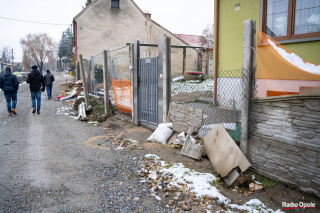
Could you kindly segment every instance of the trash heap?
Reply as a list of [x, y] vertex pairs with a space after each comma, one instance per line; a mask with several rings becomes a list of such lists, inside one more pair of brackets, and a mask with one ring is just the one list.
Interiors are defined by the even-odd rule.
[[64, 91], [60, 92], [57, 98], [61, 101], [63, 101], [67, 102], [69, 106], [78, 111], [78, 114], [77, 119], [83, 121], [96, 121], [98, 120], [100, 122], [105, 120], [107, 116], [102, 114], [104, 114], [103, 105], [103, 103], [100, 97], [95, 95], [89, 94], [89, 99], [90, 105], [86, 106], [85, 102], [85, 98], [82, 85], [82, 80], [77, 81], [75, 83], [68, 81], [59, 85], [63, 87], [65, 86], [66, 87]]
[[[163, 205], [168, 212], [182, 212], [186, 211], [195, 212], [275, 212], [271, 209], [268, 209], [262, 202], [257, 199], [252, 199], [242, 205], [232, 204], [231, 200], [221, 194], [222, 188], [221, 180], [210, 173], [203, 173], [197, 172], [192, 169], [186, 167], [180, 163], [174, 163], [161, 161], [161, 157], [153, 154], [148, 154], [143, 157], [143, 162], [140, 166], [140, 170], [137, 174], [140, 178], [144, 188], [151, 191], [151, 195]], [[254, 177], [252, 178], [239, 178], [239, 182], [237, 182], [237, 186], [246, 182], [253, 181]], [[259, 190], [250, 188], [249, 194], [253, 193], [254, 190]]]
[[229, 186], [232, 186], [235, 181], [239, 178], [242, 173], [248, 170], [251, 166], [251, 164], [242, 152], [239, 147], [227, 132], [223, 125], [219, 124], [213, 125], [204, 138], [199, 137], [198, 133], [203, 123], [203, 110], [188, 106], [171, 103], [170, 106], [167, 118], [167, 123], [159, 124], [157, 129], [153, 133], [146, 141], [156, 142], [164, 144], [172, 144], [176, 146], [182, 146], [180, 153], [182, 155], [190, 157], [196, 160], [200, 160], [205, 155], [210, 161], [215, 170], [220, 176], [223, 181]]

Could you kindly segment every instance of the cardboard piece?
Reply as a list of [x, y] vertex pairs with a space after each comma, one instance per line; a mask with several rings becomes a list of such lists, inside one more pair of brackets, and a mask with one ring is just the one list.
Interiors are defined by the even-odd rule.
[[246, 171], [250, 166], [251, 168], [251, 163], [247, 159], [239, 147], [234, 141], [222, 125], [219, 125], [213, 128], [209, 132], [204, 139], [204, 149], [209, 159], [216, 171], [220, 174], [222, 178], [227, 177], [230, 172], [235, 168], [239, 167], [242, 172]]

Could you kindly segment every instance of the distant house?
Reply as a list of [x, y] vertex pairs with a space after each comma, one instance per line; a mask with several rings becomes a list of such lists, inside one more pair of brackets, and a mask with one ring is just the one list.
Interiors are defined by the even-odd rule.
[[[94, 0], [77, 15], [73, 19], [74, 34], [77, 60], [79, 55], [82, 54], [84, 59], [90, 59], [90, 56], [98, 54], [107, 49], [113, 50], [124, 46], [129, 42], [134, 42], [134, 40], [139, 39], [141, 43], [148, 43], [157, 44], [158, 36], [160, 34], [165, 34], [171, 37], [171, 45], [188, 45], [188, 43], [184, 41], [151, 19], [151, 14], [143, 12], [133, 0]], [[187, 70], [196, 70], [197, 68], [198, 50], [190, 48], [186, 49], [186, 58], [184, 63], [183, 49], [179, 48], [172, 48], [171, 51], [172, 73], [180, 74]], [[152, 57], [157, 56], [157, 51], [148, 51], [145, 49], [141, 48], [140, 53], [142, 57]]]
[[213, 49], [205, 38], [204, 36], [195, 35], [175, 34], [176, 36], [191, 46], [200, 47], [205, 47], [203, 48], [198, 48], [198, 61], [197, 70], [202, 72], [207, 75], [212, 75], [213, 73]]
[[[266, 34], [271, 37], [285, 48], [308, 62], [318, 65], [320, 64], [320, 1], [302, 0], [240, 0], [236, 1], [219, 0], [215, 0], [215, 21], [214, 19], [215, 33], [214, 68], [217, 73], [220, 69], [233, 70], [242, 68], [243, 33], [243, 21], [250, 19], [256, 21], [256, 29]], [[256, 63], [257, 68], [256, 75], [258, 87], [258, 96], [262, 97], [287, 94], [298, 93], [302, 87], [320, 87], [320, 74], [313, 74], [296, 67], [290, 63], [285, 59], [277, 57], [266, 57], [265, 50], [272, 51], [277, 54], [274, 50], [259, 44], [259, 37], [258, 40]], [[261, 67], [260, 61], [266, 63]]]

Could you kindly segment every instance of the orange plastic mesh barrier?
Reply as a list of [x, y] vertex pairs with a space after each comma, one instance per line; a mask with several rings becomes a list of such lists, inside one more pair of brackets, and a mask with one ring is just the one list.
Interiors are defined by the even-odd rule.
[[[268, 79], [291, 80], [320, 80], [320, 74], [317, 74], [320, 67], [317, 65], [296, 57], [296, 55], [292, 53], [266, 34], [257, 30], [257, 45], [256, 49], [257, 53], [256, 60], [257, 69], [256, 76], [257, 79]], [[306, 71], [305, 67], [310, 68], [311, 66], [312, 71]], [[298, 66], [293, 64], [297, 64], [298, 62]]]
[[114, 97], [116, 108], [117, 106], [117, 110], [123, 113], [132, 113], [132, 106], [131, 89], [131, 85], [129, 80], [123, 79], [111, 79], [112, 83]]

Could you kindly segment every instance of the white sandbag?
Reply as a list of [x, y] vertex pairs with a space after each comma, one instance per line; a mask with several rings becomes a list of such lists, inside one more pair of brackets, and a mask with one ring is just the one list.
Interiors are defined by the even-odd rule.
[[166, 144], [169, 138], [170, 138], [174, 131], [172, 130], [173, 124], [171, 123], [160, 123], [157, 128], [153, 133], [147, 140], [148, 141], [156, 142], [164, 144]]

